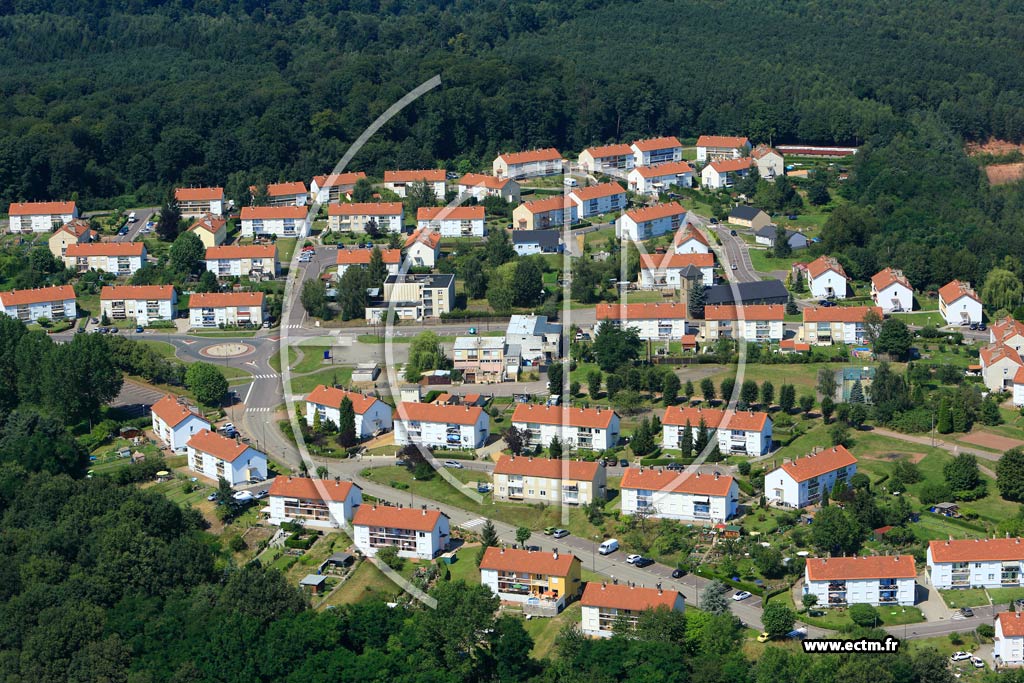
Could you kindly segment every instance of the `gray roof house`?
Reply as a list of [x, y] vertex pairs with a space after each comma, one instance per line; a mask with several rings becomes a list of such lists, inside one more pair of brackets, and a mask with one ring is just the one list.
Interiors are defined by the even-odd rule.
[[516, 230], [512, 232], [512, 245], [518, 255], [526, 255], [538, 253], [560, 253], [563, 249], [560, 230]]
[[[755, 232], [755, 241], [759, 244], [763, 244], [770, 247], [774, 247], [777, 231], [777, 225], [770, 224], [761, 228]], [[807, 248], [809, 241], [804, 234], [793, 230], [786, 229], [785, 232], [791, 249], [795, 250]]]
[[547, 316], [525, 315], [512, 315], [506, 331], [506, 340], [509, 345], [517, 345], [520, 349], [521, 358], [524, 365], [537, 365], [546, 363], [561, 357], [562, 328], [560, 324], [548, 322]]
[[771, 219], [764, 211], [755, 207], [744, 205], [739, 205], [732, 209], [727, 219], [729, 224], [739, 225], [757, 230], [770, 223]]
[[733, 304], [737, 303], [736, 298], [733, 293], [734, 285], [738, 291], [740, 302], [746, 304], [786, 304], [790, 296], [781, 280], [765, 280], [743, 283], [718, 285], [710, 287], [705, 290], [705, 304], [710, 305]]

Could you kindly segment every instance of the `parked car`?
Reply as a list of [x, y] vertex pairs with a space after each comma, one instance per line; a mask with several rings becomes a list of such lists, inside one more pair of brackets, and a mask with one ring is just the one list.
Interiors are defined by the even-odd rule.
[[737, 236], [738, 234], [736, 230], [735, 229], [731, 229], [730, 231], [730, 235], [733, 236]]
[[628, 467], [629, 463], [627, 459], [620, 459], [618, 463], [620, 467]]
[[974, 616], [973, 610], [969, 607], [964, 607], [960, 609], [960, 613], [963, 617], [970, 618]]
[[974, 667], [980, 669], [985, 667], [984, 661], [978, 657], [972, 656], [970, 661]]
[[749, 598], [753, 595], [749, 592], [745, 591], [739, 591], [731, 598], [735, 601], [741, 601]]
[[629, 564], [634, 564], [637, 560], [642, 558], [642, 556], [638, 554], [628, 554], [625, 561]]
[[218, 498], [218, 493], [215, 492], [207, 496], [207, 501], [216, 501]]
[[232, 497], [235, 501], [242, 502], [252, 502], [255, 498], [251, 492], [242, 490], [234, 493]]
[[546, 535], [552, 535], [556, 531], [556, 527], [550, 526], [545, 528], [544, 527], [543, 533]]
[[950, 656], [950, 660], [954, 662], [967, 660], [971, 658], [970, 653], [963, 651], [957, 651]]
[[460, 469], [464, 468], [462, 464], [456, 461], [452, 460], [444, 460], [444, 466], [449, 468]]
[[556, 529], [552, 534], [554, 538], [561, 538], [569, 536], [569, 531], [565, 529]]
[[617, 539], [607, 539], [600, 544], [598, 551], [601, 555], [608, 555], [619, 550], [619, 544]]
[[737, 270], [737, 266], [734, 262], [732, 265], [731, 263], [731, 269], [733, 270]]
[[671, 576], [674, 580], [682, 577], [686, 575], [686, 571], [679, 568], [677, 568], [672, 571]]
[[260, 499], [262, 499], [268, 496], [269, 492], [267, 489], [264, 489], [259, 491], [255, 494], [255, 498]]
[[978, 330], [981, 331], [986, 331], [987, 327], [985, 323], [981, 321], [978, 325]]
[[759, 634], [756, 639], [758, 643], [764, 643], [770, 640], [770, 634], [765, 631]]
[[633, 563], [635, 567], [642, 568], [652, 565], [656, 562], [652, 559], [644, 557], [640, 557]]
[[142, 333], [145, 331], [144, 330], [143, 326], [139, 325], [141, 326], [136, 326], [135, 332], [138, 333]]

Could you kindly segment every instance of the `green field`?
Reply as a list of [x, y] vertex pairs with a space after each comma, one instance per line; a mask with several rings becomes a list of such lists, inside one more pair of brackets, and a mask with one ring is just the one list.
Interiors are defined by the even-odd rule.
[[141, 345], [150, 348], [155, 351], [162, 357], [170, 359], [174, 359], [176, 350], [173, 345], [167, 342], [145, 339], [135, 340]]
[[353, 368], [344, 366], [333, 366], [310, 374], [292, 378], [290, 386], [285, 389], [295, 393], [307, 393], [311, 391], [319, 384], [329, 385], [334, 384], [345, 385], [350, 384]]

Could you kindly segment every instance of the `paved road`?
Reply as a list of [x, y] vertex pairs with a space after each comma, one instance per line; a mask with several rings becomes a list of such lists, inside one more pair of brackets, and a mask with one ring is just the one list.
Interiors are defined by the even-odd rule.
[[[131, 242], [140, 236], [140, 232], [156, 212], [159, 207], [147, 207], [145, 208], [135, 209], [136, 221], [130, 224], [129, 232], [124, 235], [116, 235], [113, 241], [118, 242]], [[127, 221], [127, 216], [124, 220]]]
[[[727, 277], [731, 277], [740, 282], [751, 282], [760, 281], [761, 277], [752, 265], [749, 254], [749, 247], [741, 237], [730, 235], [730, 228], [719, 224], [714, 228], [721, 242], [725, 257], [721, 259]], [[735, 270], [731, 269], [732, 264], [736, 266]]]

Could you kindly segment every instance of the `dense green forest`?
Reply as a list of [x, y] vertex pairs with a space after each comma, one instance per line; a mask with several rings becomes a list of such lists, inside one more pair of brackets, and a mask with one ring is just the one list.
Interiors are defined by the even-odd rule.
[[1023, 6], [1004, 0], [965, 5], [952, 1], [824, 3], [813, 0], [753, 3], [581, 0], [527, 2], [508, 0], [320, 1], [258, 0], [1, 0], [0, 13], [0, 200], [79, 196], [84, 201], [127, 194], [152, 203], [169, 183], [230, 184], [251, 180], [307, 179], [330, 168], [368, 123], [409, 89], [437, 73], [444, 84], [408, 108], [369, 143], [352, 164], [373, 173], [392, 167], [477, 166], [498, 151], [548, 145], [576, 151], [590, 144], [658, 134], [744, 133], [757, 140], [852, 143], [887, 140], [907, 129], [915, 112], [932, 112], [955, 137], [1024, 139]]

